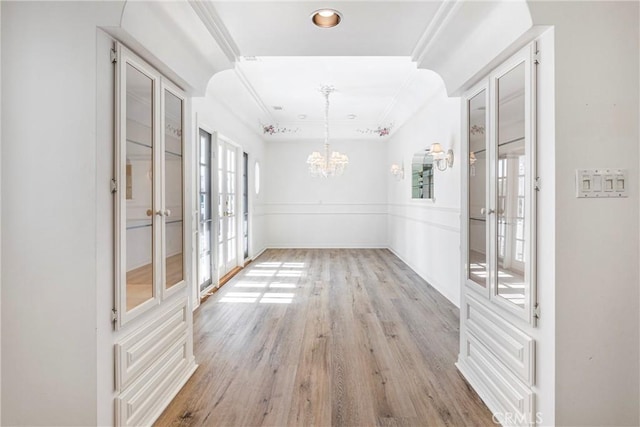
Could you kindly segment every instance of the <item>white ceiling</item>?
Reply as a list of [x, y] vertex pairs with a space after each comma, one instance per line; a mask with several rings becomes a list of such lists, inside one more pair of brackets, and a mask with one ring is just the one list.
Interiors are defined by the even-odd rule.
[[[392, 126], [392, 132], [417, 111], [434, 92], [442, 87], [442, 81], [435, 73], [417, 68], [410, 58], [441, 5], [441, 1], [350, 1], [322, 3], [315, 1], [249, 1], [212, 1], [215, 12], [215, 23], [238, 59], [234, 73], [251, 94], [262, 113], [255, 125], [261, 133], [260, 124], [271, 125], [295, 131], [265, 135], [266, 139], [321, 139], [323, 134], [324, 98], [317, 89], [323, 84], [333, 85], [336, 90], [330, 97], [330, 126], [332, 138], [380, 138], [373, 131], [380, 127]], [[309, 17], [315, 9], [333, 7], [341, 12], [343, 20], [337, 27], [330, 29], [315, 28]], [[225, 86], [215, 88], [214, 92], [228, 105], [233, 105], [233, 92]], [[217, 84], [230, 81], [228, 77], [217, 79]], [[283, 107], [275, 111], [274, 106]]]
[[[251, 2], [239, 1], [213, 2], [214, 8], [243, 56], [409, 56], [438, 9], [441, 1], [331, 1], [327, 2], [311, 1], [282, 1], [278, 2], [266, 1]], [[310, 18], [312, 12], [322, 8], [334, 8], [342, 14], [342, 22], [337, 27], [330, 29], [321, 29], [312, 25]]]

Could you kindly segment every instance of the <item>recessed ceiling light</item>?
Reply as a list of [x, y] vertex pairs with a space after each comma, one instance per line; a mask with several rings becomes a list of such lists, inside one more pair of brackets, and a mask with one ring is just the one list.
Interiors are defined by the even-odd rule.
[[342, 17], [340, 13], [336, 10], [332, 9], [321, 9], [312, 13], [311, 18], [312, 22], [318, 27], [323, 28], [331, 28], [337, 26], [341, 21]]
[[278, 111], [279, 111], [283, 110], [283, 107], [281, 106], [277, 106], [276, 105], [272, 106], [273, 110]]
[[355, 119], [357, 116], [354, 114], [350, 114], [346, 116], [348, 117], [347, 118], [351, 120]]
[[299, 117], [298, 118], [302, 120], [306, 119], [307, 116], [305, 114], [301, 114], [297, 116]]

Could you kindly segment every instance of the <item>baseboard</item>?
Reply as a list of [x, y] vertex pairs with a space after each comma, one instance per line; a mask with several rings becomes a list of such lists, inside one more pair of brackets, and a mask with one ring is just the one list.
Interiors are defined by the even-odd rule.
[[[523, 383], [517, 379], [505, 368], [503, 373], [491, 368], [484, 370], [480, 367], [474, 367], [473, 359], [460, 355], [456, 366], [464, 378], [475, 391], [493, 415], [493, 422], [508, 427], [531, 427], [540, 422], [535, 411], [535, 394]], [[503, 374], [509, 374], [506, 378]], [[487, 354], [491, 354], [487, 349]]]
[[500, 412], [499, 406], [494, 400], [483, 382], [477, 377], [473, 371], [466, 363], [463, 359], [459, 358], [455, 365], [458, 370], [471, 387], [478, 395], [483, 402], [491, 412], [493, 414]]
[[183, 375], [180, 380], [174, 383], [175, 385], [171, 393], [167, 394], [161, 405], [159, 405], [158, 410], [154, 412], [150, 418], [151, 422], [147, 425], [153, 425], [176, 396], [195, 372], [199, 365], [195, 364], [195, 359], [193, 359], [191, 367], [186, 369]]
[[279, 245], [269, 245], [268, 249], [386, 249], [389, 247], [385, 244], [364, 244], [342, 245], [329, 245], [307, 244], [283, 244]]
[[269, 247], [264, 247], [255, 255], [251, 257], [251, 260], [255, 260], [263, 254], [268, 248]]
[[460, 308], [459, 302], [455, 302], [449, 297], [440, 290], [444, 287], [436, 281], [422, 273], [413, 265], [404, 258], [391, 247], [387, 246], [385, 247], [404, 263], [408, 266], [417, 274], [443, 296], [455, 306], [458, 308]]

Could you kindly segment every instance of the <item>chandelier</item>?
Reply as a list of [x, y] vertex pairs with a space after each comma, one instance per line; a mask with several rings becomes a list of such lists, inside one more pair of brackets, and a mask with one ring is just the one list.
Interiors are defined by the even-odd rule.
[[321, 86], [320, 91], [325, 98], [325, 124], [324, 153], [316, 151], [311, 153], [306, 161], [309, 166], [309, 173], [315, 177], [326, 177], [341, 176], [349, 162], [348, 156], [335, 151], [330, 153], [329, 140], [329, 124], [328, 120], [329, 102], [329, 96], [335, 89], [331, 86]]

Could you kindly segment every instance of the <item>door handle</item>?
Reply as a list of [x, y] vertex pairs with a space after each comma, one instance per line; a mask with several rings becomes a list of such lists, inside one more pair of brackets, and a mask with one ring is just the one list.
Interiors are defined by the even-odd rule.
[[496, 212], [494, 211], [496, 210], [490, 209], [482, 208], [480, 212], [483, 215], [490, 215]]

